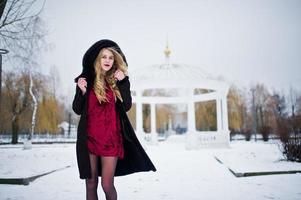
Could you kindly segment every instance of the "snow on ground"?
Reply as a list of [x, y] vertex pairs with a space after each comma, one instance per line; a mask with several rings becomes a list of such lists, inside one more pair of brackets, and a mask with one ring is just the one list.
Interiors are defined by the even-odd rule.
[[[172, 142], [160, 142], [158, 146], [151, 146], [147, 145], [147, 152], [157, 168], [158, 172], [143, 172], [121, 177], [115, 177], [115, 185], [117, 189], [119, 199], [124, 200], [184, 200], [215, 200], [219, 199], [228, 200], [250, 200], [273, 199], [294, 200], [301, 199], [301, 174], [275, 175], [237, 178], [227, 169], [226, 164], [220, 164], [214, 157], [218, 155], [220, 159], [237, 168], [252, 170], [271, 169], [270, 167], [285, 162], [279, 160], [281, 154], [278, 150], [278, 146], [272, 144], [239, 142], [231, 143], [230, 149], [215, 149], [185, 150], [185, 144]], [[20, 185], [0, 185], [0, 199], [9, 200], [51, 200], [55, 199], [62, 200], [81, 200], [85, 199], [85, 182], [79, 178], [75, 154], [75, 144], [56, 144], [54, 145], [34, 145], [32, 150], [23, 150], [21, 148], [5, 148], [8, 146], [0, 146], [0, 179], [4, 176], [8, 177], [8, 173], [12, 176], [17, 176], [21, 171], [26, 174], [42, 171], [49, 167], [60, 167], [65, 165], [69, 165], [72, 167], [55, 172], [37, 179], [26, 186]], [[100, 184], [98, 191], [99, 199], [105, 199]], [[289, 166], [300, 169], [298, 163], [290, 163]]]
[[232, 142], [231, 148], [217, 151], [214, 155], [218, 158], [227, 166], [233, 170], [238, 173], [249, 172], [258, 172], [281, 171], [296, 170], [301, 171], [301, 163], [291, 162], [286, 162], [284, 156], [280, 153], [281, 145], [277, 141], [271, 142], [267, 142], [263, 144], [263, 142], [246, 142], [243, 141], [239, 142]]
[[65, 158], [72, 158], [71, 155], [75, 153], [69, 146], [65, 144], [57, 145], [40, 145], [33, 145], [33, 150], [23, 150], [23, 145], [4, 145], [0, 146], [0, 168], [1, 170], [0, 174], [0, 178], [23, 178], [36, 175], [44, 173], [73, 164], [70, 160]]

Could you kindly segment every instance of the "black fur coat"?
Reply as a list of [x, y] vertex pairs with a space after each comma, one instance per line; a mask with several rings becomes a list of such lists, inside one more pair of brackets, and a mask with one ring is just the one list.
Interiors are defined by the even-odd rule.
[[[129, 111], [132, 105], [132, 99], [130, 89], [130, 84], [129, 77], [125, 76], [123, 80], [116, 82], [123, 100], [122, 103], [117, 97], [116, 108], [120, 115], [120, 120], [122, 132], [124, 152], [124, 158], [118, 160], [115, 172], [115, 176], [127, 175], [132, 173], [146, 171], [156, 171], [156, 169], [152, 162], [144, 150], [139, 141], [129, 120], [126, 112]], [[85, 179], [91, 177], [91, 172], [89, 156], [89, 152], [86, 144], [87, 136], [87, 125], [88, 91], [83, 96], [80, 87], [76, 86], [76, 91], [72, 105], [74, 112], [80, 116], [77, 133], [76, 149], [77, 161], [80, 178]], [[88, 83], [88, 90], [93, 82], [93, 74], [91, 71], [91, 65], [100, 49], [105, 47], [112, 46], [119, 50], [126, 63], [125, 57], [116, 43], [110, 40], [101, 40], [91, 46], [86, 53], [83, 60], [83, 72], [75, 80], [76, 83], [79, 77], [85, 77]], [[98, 174], [101, 176], [101, 163], [99, 162]]]

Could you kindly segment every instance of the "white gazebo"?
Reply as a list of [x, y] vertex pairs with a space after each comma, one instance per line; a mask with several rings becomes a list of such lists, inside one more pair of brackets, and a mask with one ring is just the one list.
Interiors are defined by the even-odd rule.
[[[142, 104], [150, 104], [151, 110], [151, 143], [157, 144], [156, 119], [156, 104], [187, 104], [187, 118], [186, 149], [195, 149], [205, 147], [223, 147], [229, 145], [228, 115], [227, 106], [227, 97], [229, 86], [224, 82], [212, 79], [201, 68], [180, 64], [174, 64], [169, 62], [170, 51], [167, 44], [165, 51], [166, 60], [164, 64], [154, 65], [129, 71], [129, 76], [131, 83], [131, 88], [133, 101], [136, 105], [136, 131], [139, 136], [146, 134], [143, 129], [142, 108]], [[196, 131], [195, 108], [195, 103], [199, 102], [212, 101], [212, 100], [216, 101], [217, 123], [217, 131]], [[143, 96], [145, 90], [160, 90], [172, 91], [170, 95], [158, 96], [153, 95]], [[204, 89], [209, 92], [203, 93], [199, 93], [195, 91], [198, 89]]]

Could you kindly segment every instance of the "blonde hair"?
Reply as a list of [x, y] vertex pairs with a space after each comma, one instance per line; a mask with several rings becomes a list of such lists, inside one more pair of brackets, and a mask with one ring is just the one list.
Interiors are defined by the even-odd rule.
[[[99, 53], [95, 60], [94, 64], [95, 76], [93, 88], [97, 98], [100, 104], [103, 102], [108, 102], [108, 100], [106, 97], [105, 87], [105, 83], [104, 80], [108, 80], [107, 81], [109, 85], [113, 90], [115, 101], [117, 100], [116, 97], [123, 101], [119, 90], [116, 84], [115, 77], [114, 79], [114, 74], [117, 69], [121, 70], [125, 75], [128, 75], [126, 63], [124, 61], [122, 57], [114, 48], [110, 47], [111, 48], [103, 48]], [[110, 51], [113, 53], [114, 59], [113, 65], [109, 71], [104, 71], [101, 66], [101, 59], [103, 52], [105, 49]]]

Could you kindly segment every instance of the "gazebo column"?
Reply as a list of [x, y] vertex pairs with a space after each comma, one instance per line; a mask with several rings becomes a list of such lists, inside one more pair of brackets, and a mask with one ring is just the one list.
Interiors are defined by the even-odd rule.
[[218, 133], [222, 131], [223, 129], [223, 124], [221, 123], [223, 123], [222, 119], [223, 121], [222, 112], [222, 106], [221, 99], [218, 97], [216, 100], [216, 104], [217, 120], [217, 131]]
[[227, 101], [227, 96], [225, 96], [227, 95], [223, 96], [222, 101], [222, 107], [223, 119], [222, 117], [223, 123], [223, 131], [229, 131], [228, 116]]
[[223, 137], [225, 137], [225, 142], [226, 146], [229, 146], [230, 144], [230, 134], [228, 122], [228, 117], [227, 100], [227, 94], [224, 94], [221, 99], [222, 115], [223, 130], [222, 131]]
[[192, 89], [187, 89], [187, 93], [186, 93], [189, 98], [188, 103], [188, 133], [192, 133], [196, 132], [195, 114], [195, 103], [193, 97], [194, 99], [194, 88], [190, 88]]
[[186, 149], [190, 150], [191, 149], [197, 149], [199, 145], [199, 141], [198, 136], [196, 129], [195, 116], [195, 103], [193, 98], [194, 94], [194, 88], [187, 90], [188, 104], [188, 109], [187, 113], [188, 121], [188, 127], [186, 145]]
[[136, 92], [136, 100], [137, 98], [136, 103], [136, 130], [139, 134], [143, 135], [144, 131], [143, 130], [143, 118], [142, 114], [143, 116], [142, 105], [141, 97], [142, 95], [142, 91], [138, 90]]
[[190, 133], [194, 133], [196, 130], [195, 115], [195, 107], [194, 102], [192, 99], [188, 104], [188, 132]]
[[158, 138], [156, 130], [156, 105], [155, 103], [151, 103], [151, 143], [153, 144], [157, 144], [158, 140]]

